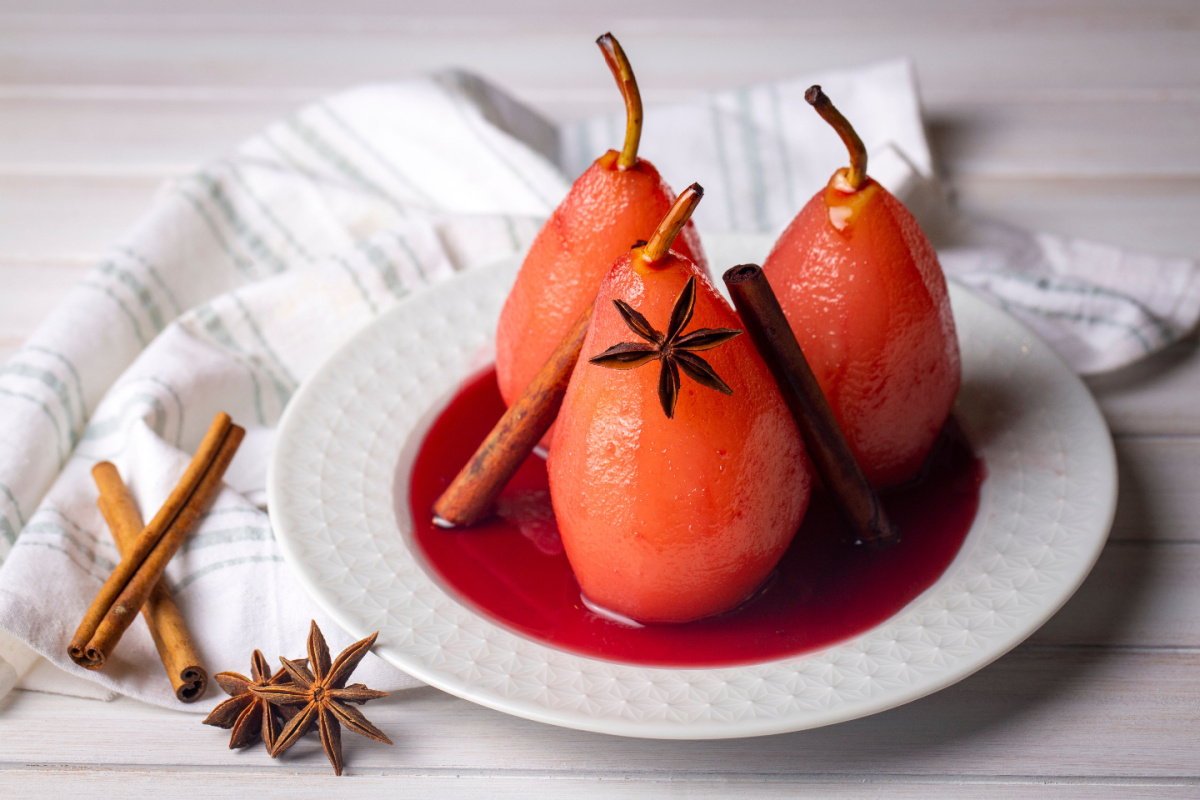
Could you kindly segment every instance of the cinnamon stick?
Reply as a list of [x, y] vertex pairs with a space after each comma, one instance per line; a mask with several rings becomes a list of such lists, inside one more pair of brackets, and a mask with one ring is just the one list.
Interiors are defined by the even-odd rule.
[[815, 467], [860, 542], [874, 546], [891, 545], [899, 540], [899, 534], [887, 517], [878, 497], [854, 457], [823, 393], [761, 268], [753, 264], [745, 264], [729, 269], [723, 277], [748, 334], [772, 373], [794, 417]]
[[124, 632], [134, 620], [172, 557], [220, 489], [223, 474], [246, 432], [232, 423], [227, 414], [219, 413], [213, 423], [180, 481], [163, 506], [132, 544], [129, 555], [124, 557], [102, 587], [72, 639], [68, 651], [72, 660], [88, 669], [100, 669]]
[[[165, 581], [162, 577], [154, 586], [141, 611], [146, 622], [177, 699], [187, 704], [203, 697], [207, 687], [208, 675], [201, 662], [183, 616]], [[100, 495], [97, 502], [122, 557], [128, 554], [134, 541], [145, 526], [135, 501], [114, 465], [106, 461], [95, 464], [92, 473]]]
[[589, 303], [542, 367], [496, 425], [469, 461], [438, 499], [433, 507], [435, 523], [445, 527], [469, 526], [483, 516], [553, 422], [561, 406], [563, 396], [581, 350], [595, 303]]

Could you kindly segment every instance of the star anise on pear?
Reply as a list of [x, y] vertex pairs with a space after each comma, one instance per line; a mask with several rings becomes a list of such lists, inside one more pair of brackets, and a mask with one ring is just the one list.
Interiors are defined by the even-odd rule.
[[292, 684], [277, 684], [251, 687], [251, 692], [274, 705], [301, 707], [280, 733], [271, 752], [273, 757], [287, 750], [314, 726], [318, 729], [323, 747], [337, 775], [341, 775], [344, 765], [341, 747], [341, 725], [345, 725], [351, 730], [375, 741], [392, 744], [391, 740], [350, 704], [362, 704], [370, 700], [385, 697], [389, 693], [369, 689], [362, 684], [346, 685], [350, 675], [370, 649], [377, 637], [376, 633], [351, 645], [332, 661], [326, 640], [314, 620], [311, 626], [307, 644], [308, 665], [281, 657], [280, 661], [291, 678]]
[[272, 750], [285, 720], [292, 716], [287, 710], [274, 708], [263, 698], [253, 692], [253, 688], [285, 685], [292, 680], [286, 670], [282, 668], [272, 675], [267, 659], [256, 649], [252, 656], [252, 669], [250, 678], [235, 672], [220, 672], [213, 677], [230, 698], [217, 705], [203, 722], [209, 725], [232, 730], [229, 748], [234, 749], [246, 747], [261, 740], [265, 743], [268, 753]]
[[675, 301], [665, 334], [658, 331], [642, 315], [623, 300], [613, 299], [614, 304], [628, 327], [647, 342], [630, 342], [620, 343], [589, 359], [589, 363], [614, 369], [629, 370], [658, 359], [661, 363], [658, 390], [660, 402], [667, 418], [673, 418], [680, 387], [680, 371], [701, 385], [727, 395], [732, 395], [733, 391], [717, 374], [707, 362], [694, 353], [712, 349], [741, 334], [742, 330], [721, 328], [701, 328], [683, 336], [683, 331], [691, 320], [696, 300], [696, 279], [692, 275]]

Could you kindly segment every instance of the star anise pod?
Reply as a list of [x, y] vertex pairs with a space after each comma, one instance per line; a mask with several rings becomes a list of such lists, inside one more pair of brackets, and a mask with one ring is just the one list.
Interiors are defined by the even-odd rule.
[[332, 661], [326, 640], [314, 620], [307, 641], [308, 665], [280, 657], [281, 661], [293, 684], [256, 686], [250, 689], [253, 693], [274, 705], [303, 706], [280, 733], [271, 752], [273, 757], [287, 750], [314, 726], [319, 730], [322, 745], [337, 775], [341, 775], [344, 764], [341, 749], [341, 725], [375, 741], [392, 744], [391, 740], [349, 703], [362, 704], [370, 700], [385, 697], [389, 693], [369, 689], [362, 684], [345, 685], [351, 674], [376, 640], [378, 632], [353, 644]]
[[252, 669], [250, 678], [235, 672], [222, 672], [215, 675], [215, 680], [230, 697], [215, 707], [203, 722], [209, 725], [232, 730], [229, 747], [233, 749], [242, 748], [263, 740], [269, 753], [274, 748], [282, 723], [293, 715], [274, 707], [251, 690], [256, 687], [284, 685], [291, 682], [291, 676], [282, 668], [272, 675], [267, 660], [259, 650], [255, 650], [252, 656]]
[[644, 317], [623, 300], [614, 298], [613, 302], [629, 329], [649, 343], [627, 342], [618, 344], [589, 359], [589, 363], [615, 369], [633, 369], [656, 359], [661, 362], [658, 390], [660, 402], [667, 417], [672, 419], [680, 387], [680, 371], [703, 386], [731, 396], [734, 392], [696, 352], [712, 349], [741, 334], [742, 330], [721, 328], [705, 328], [681, 335], [693, 316], [696, 296], [695, 279], [692, 275], [676, 300], [665, 334], [658, 332]]

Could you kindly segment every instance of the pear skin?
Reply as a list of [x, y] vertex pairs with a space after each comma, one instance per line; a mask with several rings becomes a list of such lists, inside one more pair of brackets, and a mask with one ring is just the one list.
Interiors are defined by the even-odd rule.
[[[617, 151], [608, 151], [580, 177], [540, 231], [526, 257], [501, 312], [497, 330], [497, 376], [502, 397], [509, 406], [516, 399], [581, 312], [595, 297], [599, 284], [614, 262], [640, 241], [648, 240], [677, 198], [652, 165], [642, 158], [633, 169], [616, 169]], [[707, 269], [698, 235], [690, 221], [676, 240], [675, 248]]]
[[704, 271], [683, 254], [673, 250], [650, 268], [633, 254], [620, 258], [603, 280], [582, 356], [566, 392], [548, 465], [551, 497], [567, 555], [584, 595], [597, 606], [643, 623], [681, 623], [728, 611], [746, 599], [764, 582], [792, 540], [808, 505], [812, 473], [797, 427], [765, 364], [744, 334], [700, 354], [733, 393], [728, 396], [682, 376], [673, 418], [666, 418], [658, 392], [660, 373], [658, 360], [633, 369], [613, 370], [585, 361], [615, 345], [637, 339], [611, 301], [623, 299], [659, 331], [666, 331], [675, 300], [693, 275], [697, 286], [694, 316], [684, 332], [702, 328], [743, 328], [737, 315], [719, 295]]
[[931, 244], [910, 212], [885, 189], [870, 179], [850, 196], [836, 180], [802, 209], [778, 240], [762, 267], [860, 467], [878, 489], [901, 483], [918, 473], [947, 419], [960, 385], [960, 357], [945, 279]]

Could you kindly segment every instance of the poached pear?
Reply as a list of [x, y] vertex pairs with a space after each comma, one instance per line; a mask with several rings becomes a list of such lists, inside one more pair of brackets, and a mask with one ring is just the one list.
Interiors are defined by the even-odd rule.
[[[544, 224], [528, 252], [501, 313], [496, 336], [496, 369], [501, 395], [508, 406], [513, 403], [584, 308], [593, 300], [600, 282], [615, 260], [638, 242], [647, 240], [675, 201], [675, 195], [650, 162], [637, 156], [643, 119], [640, 95], [630, 64], [616, 39], [608, 33], [597, 40], [625, 98], [627, 113], [626, 136], [622, 152], [609, 150], [576, 180], [567, 195]], [[678, 250], [706, 270], [706, 263], [694, 226], [688, 224], [676, 244]]]
[[784, 230], [762, 267], [858, 463], [873, 485], [880, 488], [904, 482], [918, 473], [948, 417], [960, 384], [960, 357], [945, 279], [932, 245], [906, 206], [866, 174], [867, 153], [858, 135], [816, 85], [807, 91], [806, 98], [839, 133], [851, 153], [851, 167], [837, 170], [825, 188], [817, 193]]
[[700, 197], [697, 186], [683, 193], [650, 242], [619, 257], [602, 281], [580, 361], [567, 388], [547, 464], [551, 496], [565, 551], [585, 598], [601, 608], [638, 622], [686, 622], [730, 610], [751, 595], [764, 581], [788, 547], [807, 507], [811, 482], [809, 463], [797, 427], [768, 369], [742, 328], [738, 315], [717, 292], [704, 269], [669, 245]]

